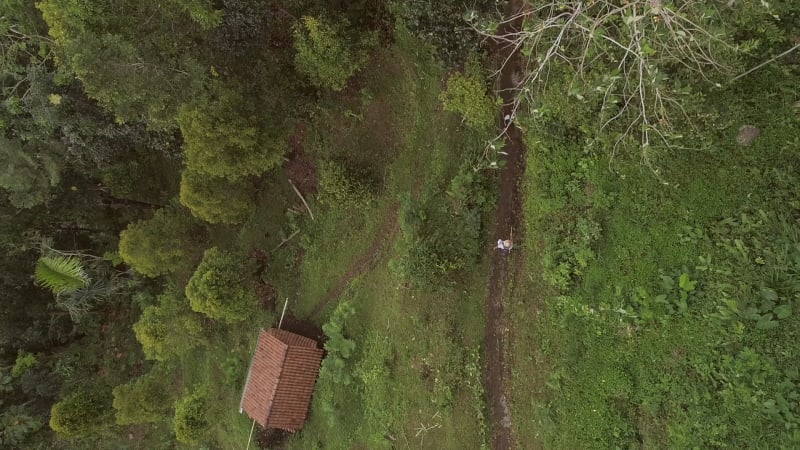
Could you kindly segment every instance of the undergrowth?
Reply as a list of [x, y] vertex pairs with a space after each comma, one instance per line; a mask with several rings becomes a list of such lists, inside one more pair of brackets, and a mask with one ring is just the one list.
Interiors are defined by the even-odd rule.
[[[526, 196], [527, 236], [541, 236], [540, 247], [529, 254], [529, 284], [543, 283], [537, 304], [518, 294], [511, 311], [520, 334], [538, 341], [537, 349], [528, 352], [525, 342], [515, 341], [514, 383], [519, 388], [512, 407], [521, 439], [537, 440], [546, 448], [776, 448], [800, 445], [798, 372], [795, 362], [800, 354], [794, 342], [800, 333], [800, 224], [798, 159], [794, 150], [800, 125], [790, 103], [772, 96], [756, 105], [742, 100], [741, 92], [770, 91], [774, 85], [792, 85], [795, 75], [757, 74], [746, 84], [721, 90], [708, 107], [725, 107], [724, 130], [708, 132], [703, 150], [660, 152], [658, 176], [635, 160], [619, 154], [609, 163], [609, 153], [588, 130], [564, 126], [553, 113], [536, 113], [523, 121], [529, 148]], [[738, 126], [756, 118], [758, 123], [782, 125], [768, 129], [751, 147], [739, 147], [734, 140]], [[540, 390], [526, 385], [531, 377], [544, 385]], [[524, 310], [537, 314], [531, 326]]]

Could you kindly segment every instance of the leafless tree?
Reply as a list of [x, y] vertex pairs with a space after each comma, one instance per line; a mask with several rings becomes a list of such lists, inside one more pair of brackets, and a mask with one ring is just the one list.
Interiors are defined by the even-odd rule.
[[[674, 117], [683, 117], [689, 125], [692, 121], [670, 79], [669, 73], [681, 70], [689, 72], [713, 86], [718, 75], [732, 75], [735, 69], [722, 61], [736, 61], [737, 47], [729, 42], [725, 32], [718, 20], [718, 8], [726, 8], [724, 4], [699, 0], [687, 0], [664, 3], [660, 0], [587, 0], [535, 2], [526, 1], [522, 10], [498, 23], [473, 23], [474, 28], [485, 37], [512, 47], [512, 51], [494, 75], [499, 75], [515, 54], [522, 58], [522, 74], [509, 89], [513, 91], [511, 109], [515, 113], [522, 103], [537, 106], [537, 98], [550, 84], [555, 73], [560, 77], [567, 73], [570, 80], [568, 94], [581, 101], [588, 92], [598, 98], [602, 130], [614, 123], [621, 130], [611, 151], [612, 159], [618, 148], [629, 137], [636, 137], [641, 151], [642, 162], [652, 168], [651, 159], [652, 146], [657, 142], [668, 148], [673, 147]], [[523, 26], [518, 30], [498, 34], [499, 25], [522, 19]]]

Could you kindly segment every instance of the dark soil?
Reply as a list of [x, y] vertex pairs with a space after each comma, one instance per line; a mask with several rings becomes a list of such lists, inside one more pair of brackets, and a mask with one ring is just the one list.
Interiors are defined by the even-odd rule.
[[277, 301], [277, 289], [271, 284], [260, 281], [256, 283], [255, 288], [256, 293], [259, 303], [259, 307], [266, 310], [274, 310], [276, 307]]
[[286, 440], [293, 433], [280, 429], [263, 429], [259, 427], [259, 430], [254, 438], [258, 444], [258, 448], [263, 449], [275, 450], [284, 449]]
[[[310, 321], [298, 319], [289, 313], [287, 313], [284, 317], [280, 328], [287, 331], [306, 337], [313, 339], [318, 343], [318, 347], [322, 348], [323, 343], [328, 340], [320, 326]], [[283, 308], [282, 301], [280, 307]]]
[[306, 153], [304, 147], [304, 143], [307, 126], [305, 122], [301, 122], [297, 127], [289, 140], [290, 153], [287, 156], [288, 160], [284, 165], [284, 170], [288, 178], [304, 196], [310, 195], [316, 192], [318, 180], [316, 163]]
[[[514, 448], [515, 444], [506, 384], [510, 374], [510, 368], [507, 363], [507, 350], [508, 328], [504, 313], [504, 298], [508, 296], [506, 288], [513, 277], [512, 272], [518, 264], [514, 261], [521, 256], [518, 249], [508, 256], [496, 251], [493, 256], [486, 305], [487, 324], [484, 339], [485, 363], [485, 382], [490, 412], [491, 447], [496, 450]], [[505, 151], [509, 154], [505, 157], [506, 164], [500, 173], [498, 206], [495, 215], [494, 238], [508, 239], [513, 229], [514, 240], [519, 242], [523, 236], [521, 182], [525, 169], [525, 149], [520, 130], [513, 125], [507, 130]], [[513, 47], [496, 42], [492, 50], [501, 62], [508, 59], [500, 74], [499, 87], [505, 106], [501, 109], [500, 120], [502, 127], [502, 117], [511, 113], [513, 97], [510, 88], [514, 88], [513, 74], [521, 68], [518, 53], [512, 55]], [[498, 35], [504, 35], [521, 28], [521, 19], [501, 25]], [[522, 0], [511, 0], [506, 11], [506, 17], [511, 17], [523, 8]]]

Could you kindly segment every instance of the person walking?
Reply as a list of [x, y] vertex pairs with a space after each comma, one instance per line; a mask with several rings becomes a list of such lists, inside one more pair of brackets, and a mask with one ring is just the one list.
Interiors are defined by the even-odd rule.
[[509, 239], [504, 240], [502, 239], [498, 239], [497, 244], [495, 248], [501, 250], [499, 251], [503, 254], [508, 254], [511, 250], [513, 247], [513, 242]]

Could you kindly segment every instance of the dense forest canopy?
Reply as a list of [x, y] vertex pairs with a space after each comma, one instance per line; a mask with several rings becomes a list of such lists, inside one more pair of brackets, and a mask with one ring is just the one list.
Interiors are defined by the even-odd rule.
[[[758, 430], [769, 430], [771, 443], [800, 443], [800, 397], [796, 391], [800, 300], [800, 176], [800, 7], [793, 1], [645, 0], [576, 2], [387, 0], [6, 0], [0, 4], [0, 287], [0, 448], [240, 448], [248, 441], [249, 421], [235, 414], [257, 329], [275, 325], [284, 298], [292, 297], [290, 326], [323, 337], [326, 352], [306, 432], [290, 437], [262, 431], [257, 444], [309, 448], [394, 448], [403, 438], [444, 448], [484, 447], [492, 430], [482, 380], [483, 298], [490, 261], [486, 249], [506, 158], [505, 131], [518, 126], [528, 150], [521, 215], [527, 237], [509, 283], [511, 410], [518, 436], [551, 448], [622, 447], [712, 447], [761, 445]], [[530, 351], [526, 338], [542, 344]], [[501, 58], [507, 46], [519, 52]]]

